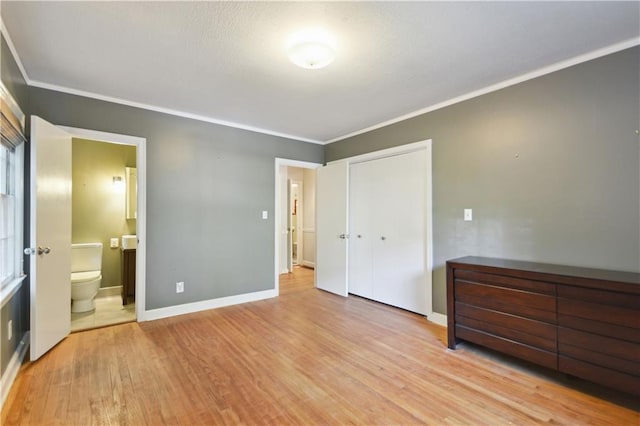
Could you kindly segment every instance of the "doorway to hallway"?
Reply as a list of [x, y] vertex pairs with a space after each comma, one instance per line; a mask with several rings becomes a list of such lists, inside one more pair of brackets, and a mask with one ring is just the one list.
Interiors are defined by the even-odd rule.
[[315, 227], [315, 181], [316, 169], [322, 164], [275, 158], [275, 215], [274, 219], [275, 243], [274, 270], [276, 292], [280, 290], [280, 275], [293, 272], [298, 266], [315, 267], [316, 232]]

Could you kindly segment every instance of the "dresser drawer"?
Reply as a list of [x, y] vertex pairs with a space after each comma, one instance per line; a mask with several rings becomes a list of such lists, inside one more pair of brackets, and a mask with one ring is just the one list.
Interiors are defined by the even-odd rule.
[[604, 367], [623, 373], [640, 376], [640, 362], [637, 360], [633, 360], [623, 359], [599, 352], [592, 351], [584, 348], [571, 345], [561, 341], [559, 344], [559, 351], [562, 356], [589, 363], [595, 366]]
[[591, 302], [601, 305], [615, 306], [638, 311], [640, 308], [640, 295], [622, 292], [618, 292], [603, 290], [585, 288], [565, 285], [559, 285], [557, 289], [558, 297], [561, 298]]
[[555, 284], [546, 282], [522, 279], [512, 277], [503, 275], [490, 274], [467, 270], [459, 269], [455, 270], [454, 278], [456, 279], [495, 286], [523, 290], [536, 293], [545, 294], [552, 296], [556, 296]]
[[562, 353], [563, 344], [582, 348], [588, 351], [638, 363], [640, 360], [640, 344], [581, 331], [562, 327], [558, 327], [558, 339], [560, 343], [560, 352]]
[[482, 308], [457, 302], [456, 305], [456, 323], [463, 325], [469, 328], [485, 331], [489, 333], [525, 344], [541, 348], [550, 351], [557, 351], [557, 333], [555, 325], [497, 311]]
[[514, 315], [550, 323], [556, 323], [556, 300], [554, 296], [509, 288], [495, 286], [479, 283], [460, 280], [455, 280], [455, 300], [466, 304], [503, 312]]
[[621, 391], [640, 396], [640, 377], [636, 375], [628, 374], [611, 369], [604, 366], [600, 366], [579, 360], [574, 359], [560, 354], [558, 361], [558, 367], [559, 371], [579, 377], [584, 379], [593, 381]]
[[558, 325], [568, 328], [579, 330], [613, 338], [620, 339], [636, 343], [640, 343], [640, 328], [634, 328], [616, 325], [600, 321], [558, 313]]
[[593, 321], [630, 328], [640, 329], [640, 309], [634, 309], [626, 307], [616, 306], [579, 300], [575, 300], [558, 297], [558, 315], [570, 316], [587, 319]]
[[486, 332], [470, 328], [463, 325], [455, 325], [455, 335], [464, 340], [475, 343], [524, 360], [553, 369], [557, 369], [557, 353], [548, 351], [518, 342]]

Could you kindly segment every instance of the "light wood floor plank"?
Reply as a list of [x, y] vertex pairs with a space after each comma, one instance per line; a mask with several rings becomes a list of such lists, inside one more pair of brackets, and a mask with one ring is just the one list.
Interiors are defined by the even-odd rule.
[[640, 425], [638, 402], [629, 397], [468, 345], [451, 352], [445, 345], [446, 330], [417, 315], [357, 297], [342, 298], [313, 288], [313, 270], [297, 267], [294, 273], [281, 276], [281, 294], [278, 298], [144, 323], [132, 323], [72, 334], [37, 362], [23, 365], [0, 417], [3, 425], [99, 425], [338, 424], [529, 425], [540, 424], [571, 425]]

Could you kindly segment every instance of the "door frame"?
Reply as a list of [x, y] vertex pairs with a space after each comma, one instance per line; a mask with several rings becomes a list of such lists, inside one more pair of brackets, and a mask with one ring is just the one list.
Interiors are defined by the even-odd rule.
[[333, 164], [343, 162], [347, 162], [349, 165], [393, 156], [400, 155], [422, 150], [426, 150], [426, 158], [425, 213], [425, 278], [427, 286], [429, 290], [427, 296], [427, 318], [431, 321], [438, 324], [447, 326], [447, 316], [433, 311], [433, 202], [432, 197], [433, 192], [432, 185], [433, 177], [432, 154], [432, 138], [421, 141], [407, 144], [329, 162], [326, 164]]
[[275, 157], [275, 186], [274, 209], [274, 249], [274, 287], [277, 297], [279, 293], [280, 251], [281, 247], [281, 231], [280, 227], [282, 215], [287, 213], [287, 211], [282, 212], [282, 196], [287, 194], [282, 194], [281, 187], [281, 179], [280, 166], [292, 167], [296, 167], [308, 169], [316, 169], [323, 166], [323, 164]]
[[137, 206], [136, 233], [138, 241], [138, 245], [136, 251], [136, 284], [135, 288], [136, 296], [135, 309], [137, 322], [146, 321], [146, 308], [145, 304], [146, 298], [146, 220], [147, 216], [146, 201], [146, 138], [79, 128], [61, 126], [57, 126], [70, 134], [74, 138], [80, 138], [100, 142], [104, 142], [123, 145], [129, 145], [136, 146], [136, 160], [138, 191], [137, 194]]

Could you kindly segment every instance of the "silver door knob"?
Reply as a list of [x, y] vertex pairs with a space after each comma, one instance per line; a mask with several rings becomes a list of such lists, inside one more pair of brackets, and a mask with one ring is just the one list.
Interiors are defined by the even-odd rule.
[[38, 255], [47, 254], [49, 254], [51, 250], [50, 249], [49, 247], [41, 247], [39, 246], [37, 250]]

